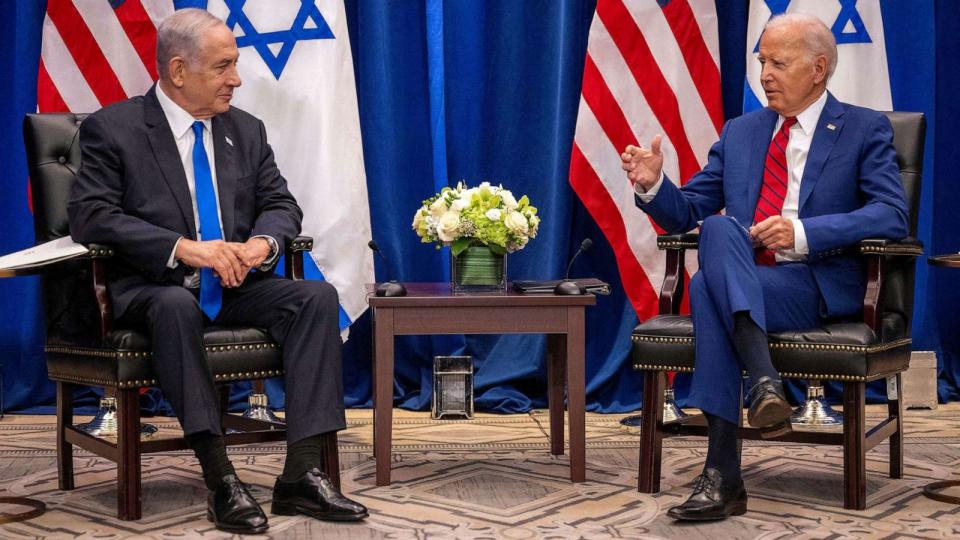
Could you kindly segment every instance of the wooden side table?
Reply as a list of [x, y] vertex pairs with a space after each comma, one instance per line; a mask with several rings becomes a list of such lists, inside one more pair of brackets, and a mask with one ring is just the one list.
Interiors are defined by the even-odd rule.
[[[942, 491], [949, 488], [960, 486], [960, 479], [934, 482], [926, 485], [923, 489], [923, 494], [929, 498], [937, 501], [955, 504], [960, 504], [960, 497], [956, 496], [943, 494]], [[935, 256], [928, 258], [928, 263], [933, 266], [960, 269], [960, 254], [951, 254], [947, 255]]]
[[570, 445], [570, 476], [572, 483], [585, 481], [585, 308], [595, 304], [596, 298], [590, 294], [577, 296], [527, 295], [513, 291], [485, 293], [453, 294], [448, 283], [406, 283], [407, 297], [377, 297], [374, 293], [376, 285], [368, 285], [368, 300], [373, 312], [374, 378], [374, 451], [376, 462], [376, 485], [383, 486], [390, 485], [395, 337], [405, 335], [460, 334], [546, 334], [548, 338], [548, 390], [551, 455], [562, 455], [564, 451], [564, 385], [566, 389]]

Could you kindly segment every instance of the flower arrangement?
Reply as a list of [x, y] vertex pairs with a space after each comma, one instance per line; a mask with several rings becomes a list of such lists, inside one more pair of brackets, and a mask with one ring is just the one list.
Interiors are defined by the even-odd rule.
[[445, 187], [441, 192], [426, 200], [416, 212], [411, 226], [424, 243], [436, 243], [437, 247], [450, 244], [453, 256], [457, 256], [472, 245], [485, 245], [494, 253], [500, 255], [522, 249], [530, 239], [536, 236], [540, 220], [537, 214], [537, 208], [531, 205], [525, 194], [518, 201], [510, 191], [500, 186], [493, 186], [488, 182], [482, 182], [478, 187], [468, 188], [462, 180], [455, 188]]

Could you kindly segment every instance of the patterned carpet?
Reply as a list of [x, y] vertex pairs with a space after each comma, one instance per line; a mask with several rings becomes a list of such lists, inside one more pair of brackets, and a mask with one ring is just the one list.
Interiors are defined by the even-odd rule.
[[[395, 412], [393, 486], [374, 487], [371, 411], [348, 411], [349, 429], [340, 435], [344, 491], [370, 507], [372, 517], [359, 524], [329, 524], [302, 517], [270, 516], [269, 538], [393, 539], [480, 538], [681, 538], [685, 539], [876, 538], [957, 538], [960, 534], [960, 508], [922, 497], [921, 486], [936, 480], [960, 478], [960, 403], [931, 411], [907, 411], [906, 478], [892, 481], [884, 476], [886, 444], [870, 453], [868, 497], [869, 509], [861, 513], [841, 509], [841, 448], [757, 442], [744, 444], [745, 480], [750, 498], [748, 514], [719, 523], [677, 526], [663, 514], [686, 497], [690, 483], [701, 469], [706, 448], [704, 438], [665, 440], [662, 492], [654, 497], [636, 492], [637, 436], [620, 430], [618, 422], [623, 415], [587, 415], [587, 483], [569, 484], [566, 458], [549, 456], [546, 411], [511, 416], [479, 415], [471, 421], [432, 421], [426, 413]], [[82, 452], [76, 457], [77, 489], [71, 493], [57, 490], [52, 416], [8, 416], [0, 422], [0, 495], [30, 497], [46, 501], [48, 513], [31, 521], [0, 526], [0, 538], [226, 538], [204, 519], [205, 493], [195, 460], [184, 451], [144, 457], [144, 520], [128, 523], [115, 519], [115, 469], [112, 463]], [[240, 475], [268, 511], [271, 487], [282, 466], [282, 444], [231, 448], [230, 453]], [[176, 421], [153, 419], [164, 435], [177, 434]], [[0, 504], [0, 512], [14, 509]]]

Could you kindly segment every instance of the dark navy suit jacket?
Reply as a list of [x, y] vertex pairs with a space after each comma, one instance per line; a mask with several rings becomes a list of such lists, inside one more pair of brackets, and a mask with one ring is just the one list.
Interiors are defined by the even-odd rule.
[[[814, 134], [800, 186], [799, 216], [805, 231], [809, 249], [808, 262], [821, 293], [823, 317], [847, 316], [861, 311], [865, 285], [865, 274], [858, 259], [847, 249], [866, 238], [900, 239], [908, 235], [908, 213], [892, 140], [892, 128], [887, 118], [879, 112], [842, 103], [829, 94]], [[779, 114], [765, 108], [728, 121], [710, 152], [706, 166], [680, 189], [666, 180], [652, 201], [644, 205], [637, 197], [637, 204], [670, 234], [682, 233], [697, 228], [697, 222], [726, 208], [726, 213], [747, 227], [752, 223], [763, 177], [763, 165]]]
[[[193, 270], [180, 265], [172, 270], [166, 265], [179, 237], [197, 240], [191, 196], [174, 137], [156, 95], [155, 86], [146, 95], [108, 106], [86, 118], [80, 127], [81, 167], [74, 182], [68, 209], [71, 236], [79, 243], [100, 243], [115, 246], [119, 260], [110, 266], [108, 278], [116, 317], [122, 316], [131, 299], [148, 283], [182, 284], [186, 272]], [[275, 238], [281, 250], [299, 233], [302, 213], [275, 164], [262, 121], [232, 106], [229, 111], [211, 119], [218, 193], [225, 241], [242, 242], [257, 234]], [[273, 272], [254, 272], [244, 282], [268, 278]]]

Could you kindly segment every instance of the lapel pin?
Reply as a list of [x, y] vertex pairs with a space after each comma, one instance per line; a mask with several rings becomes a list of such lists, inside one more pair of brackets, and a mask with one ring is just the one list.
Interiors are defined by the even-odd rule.
[[[835, 124], [829, 123], [826, 126], [826, 128], [830, 130], [835, 130], [836, 128]], [[229, 142], [229, 139], [228, 140]]]
[[[224, 138], [227, 143], [231, 146], [234, 146], [234, 144], [232, 140], [228, 137], [225, 136]], [[831, 128], [832, 130], [832, 126], [830, 126]]]

